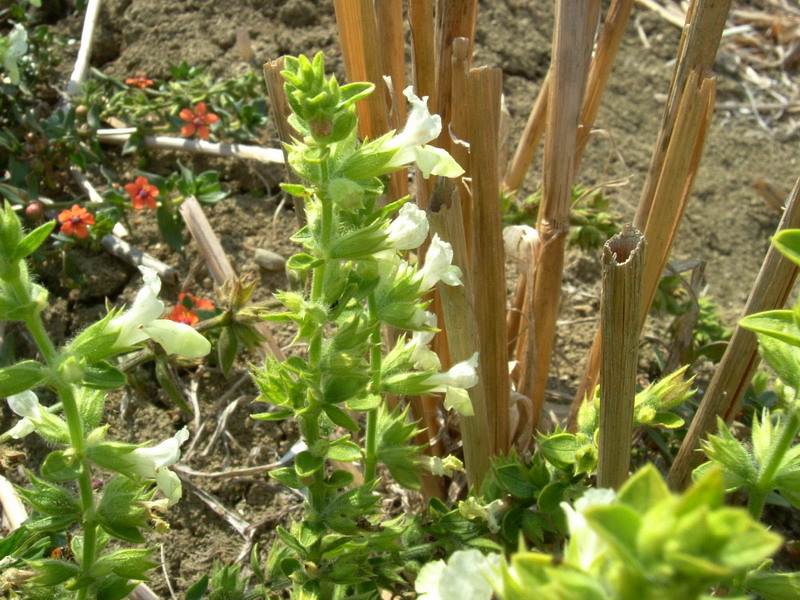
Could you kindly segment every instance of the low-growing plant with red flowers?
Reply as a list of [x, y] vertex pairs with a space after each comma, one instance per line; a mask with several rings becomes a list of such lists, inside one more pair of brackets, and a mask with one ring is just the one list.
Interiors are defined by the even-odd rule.
[[200, 321], [199, 317], [195, 311], [186, 307], [181, 304], [177, 304], [172, 310], [167, 318], [172, 321], [187, 324], [192, 326]]
[[181, 130], [181, 135], [188, 138], [196, 135], [204, 140], [209, 140], [209, 126], [214, 124], [220, 119], [216, 114], [209, 112], [205, 102], [201, 102], [196, 105], [194, 109], [183, 109], [179, 114], [180, 118], [186, 121]]
[[89, 236], [88, 226], [95, 225], [95, 218], [93, 214], [87, 211], [87, 209], [76, 204], [69, 209], [64, 209], [58, 216], [58, 221], [60, 224], [60, 232], [68, 236], [73, 236], [83, 239]]
[[138, 176], [135, 181], [124, 186], [130, 197], [134, 209], [138, 211], [147, 208], [154, 210], [157, 208], [157, 198], [161, 192], [156, 186], [149, 183], [147, 177], [143, 176]]
[[128, 78], [124, 81], [127, 85], [136, 86], [143, 90], [154, 85], [154, 80], [147, 78], [145, 73], [141, 72], [135, 77]]

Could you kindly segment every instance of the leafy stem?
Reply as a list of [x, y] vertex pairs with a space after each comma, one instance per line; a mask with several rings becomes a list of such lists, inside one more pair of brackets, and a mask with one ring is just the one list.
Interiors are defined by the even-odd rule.
[[[53, 384], [61, 400], [69, 432], [71, 445], [82, 464], [78, 481], [80, 493], [82, 516], [82, 525], [84, 533], [83, 546], [83, 554], [81, 560], [81, 574], [88, 574], [95, 562], [97, 547], [97, 523], [95, 517], [95, 504], [92, 483], [91, 465], [84, 455], [85, 443], [84, 430], [76, 399], [71, 385], [55, 372], [59, 361], [58, 353], [44, 326], [40, 310], [34, 308], [26, 317], [24, 321], [45, 361], [53, 371]], [[29, 289], [23, 280], [19, 267], [8, 273], [8, 280], [19, 304], [25, 305], [33, 302]], [[77, 600], [87, 599], [88, 588], [84, 587], [78, 592]]]
[[761, 518], [767, 496], [773, 489], [775, 476], [786, 454], [800, 431], [800, 412], [795, 404], [789, 412], [778, 439], [771, 447], [766, 460], [759, 474], [757, 484], [751, 492], [748, 508], [752, 516], [757, 519]]
[[[371, 336], [371, 352], [370, 363], [373, 393], [380, 394], [381, 364], [382, 360], [380, 324], [375, 293], [371, 292], [368, 297], [368, 304], [370, 324], [373, 329]], [[371, 409], [367, 415], [367, 424], [365, 440], [365, 480], [369, 481], [375, 478], [377, 458], [377, 409]]]

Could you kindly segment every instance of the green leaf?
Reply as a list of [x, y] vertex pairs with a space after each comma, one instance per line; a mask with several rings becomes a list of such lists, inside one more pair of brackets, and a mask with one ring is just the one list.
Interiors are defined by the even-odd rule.
[[301, 478], [311, 477], [318, 471], [322, 469], [324, 465], [324, 461], [322, 457], [316, 456], [308, 451], [303, 451], [298, 454], [295, 460], [295, 468], [297, 475]]
[[662, 426], [670, 429], [674, 429], [682, 426], [685, 422], [683, 418], [676, 414], [671, 412], [657, 412], [654, 416], [650, 424], [652, 426]]
[[48, 372], [45, 366], [38, 362], [33, 360], [21, 361], [15, 365], [0, 369], [0, 398], [17, 394], [40, 385], [47, 379]]
[[761, 571], [749, 572], [745, 581], [745, 588], [750, 592], [755, 593], [766, 600], [795, 600], [800, 597], [800, 572], [777, 573]]
[[660, 474], [652, 465], [647, 465], [629, 478], [621, 488], [617, 497], [617, 501], [629, 506], [639, 513], [643, 514], [658, 503], [669, 496], [669, 490]]
[[539, 436], [537, 439], [538, 444], [546, 460], [558, 469], [567, 469], [576, 462], [575, 454], [579, 448], [579, 444], [574, 434], [563, 432], [548, 436]]
[[290, 408], [279, 408], [278, 410], [270, 412], [259, 413], [250, 415], [251, 418], [255, 420], [270, 421], [279, 421], [291, 417], [294, 413], [294, 409]]
[[279, 482], [288, 487], [295, 489], [302, 489], [307, 486], [301, 482], [294, 468], [290, 467], [285, 467], [287, 468], [276, 469], [269, 472], [269, 476]]
[[127, 379], [124, 373], [107, 362], [102, 361], [85, 368], [83, 379], [83, 384], [90, 388], [109, 390], [121, 388], [127, 384]]
[[120, 577], [136, 580], [147, 580], [147, 572], [159, 565], [149, 560], [150, 555], [154, 552], [154, 549], [129, 548], [116, 551], [100, 557], [92, 567], [89, 574], [95, 577], [101, 577], [111, 572]]
[[777, 374], [784, 383], [796, 390], [800, 390], [800, 347], [788, 344], [769, 335], [759, 333], [757, 335], [759, 342], [759, 352], [764, 359]]
[[51, 220], [27, 234], [18, 244], [11, 260], [21, 260], [30, 255], [45, 241], [56, 225], [56, 220]]
[[710, 435], [707, 440], [702, 442], [703, 451], [712, 461], [721, 467], [725, 474], [725, 480], [729, 485], [742, 486], [754, 486], [758, 480], [758, 473], [750, 454], [730, 432], [726, 423], [717, 416], [718, 435]]
[[773, 310], [749, 315], [740, 320], [739, 324], [743, 327], [752, 331], [766, 335], [785, 342], [795, 346], [800, 346], [800, 331], [794, 319], [793, 311], [789, 310]]
[[360, 460], [362, 459], [361, 447], [345, 438], [340, 438], [331, 443], [328, 449], [327, 456], [328, 459], [343, 462], [352, 462]]
[[584, 512], [584, 516], [595, 531], [616, 551], [619, 556], [631, 566], [638, 569], [642, 568], [638, 558], [637, 537], [642, 525], [642, 520], [638, 513], [630, 506], [622, 504], [589, 506]]
[[564, 495], [567, 486], [560, 482], [554, 481], [543, 488], [539, 494], [537, 500], [537, 505], [542, 512], [548, 514], [552, 514], [560, 510], [560, 503], [565, 500]]
[[208, 589], [208, 575], [206, 574], [186, 591], [185, 600], [201, 600], [205, 595]]
[[219, 364], [223, 374], [227, 377], [232, 367], [237, 354], [238, 346], [237, 336], [233, 327], [229, 326], [223, 328], [220, 334], [217, 346]]
[[159, 206], [156, 212], [158, 227], [161, 234], [166, 243], [174, 250], [178, 252], [182, 252], [184, 247], [183, 238], [183, 223], [180, 215], [171, 213], [168, 209], [163, 206]]
[[56, 482], [70, 481], [78, 478], [81, 472], [81, 464], [76, 455], [73, 453], [68, 454], [64, 451], [59, 450], [50, 453], [46, 458], [40, 469], [42, 477], [48, 480]]
[[78, 565], [61, 560], [53, 559], [41, 559], [27, 563], [36, 571], [36, 575], [30, 582], [43, 587], [54, 587], [67, 581], [78, 574], [80, 570]]
[[359, 428], [358, 423], [345, 411], [331, 404], [323, 404], [322, 408], [326, 415], [330, 418], [333, 423], [350, 431], [357, 431]]
[[772, 238], [772, 242], [779, 251], [796, 264], [800, 266], [800, 229], [787, 229], [779, 232]]
[[337, 489], [347, 487], [354, 481], [354, 475], [348, 471], [342, 470], [335, 470], [325, 482], [325, 485]]
[[518, 463], [512, 463], [497, 467], [493, 470], [500, 486], [508, 493], [520, 499], [533, 499], [538, 489], [528, 480], [525, 469]]
[[378, 408], [383, 400], [379, 394], [364, 394], [360, 396], [348, 400], [344, 403], [347, 409], [353, 411], [366, 412]]
[[155, 372], [157, 380], [162, 388], [178, 407], [190, 416], [193, 416], [193, 412], [187, 403], [178, 385], [177, 378], [167, 362], [166, 357], [158, 357], [156, 360], [156, 367]]
[[299, 253], [301, 254], [296, 254], [290, 257], [286, 264], [287, 268], [297, 271], [303, 271], [312, 269], [320, 265], [324, 262], [322, 259], [317, 259], [305, 253]]

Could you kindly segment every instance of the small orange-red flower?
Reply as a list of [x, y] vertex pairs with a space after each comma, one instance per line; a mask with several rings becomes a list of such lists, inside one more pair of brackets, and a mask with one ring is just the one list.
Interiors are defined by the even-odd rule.
[[214, 310], [215, 306], [212, 301], [204, 298], [199, 298], [189, 293], [180, 293], [178, 297], [178, 303], [185, 306], [184, 298], [188, 298], [192, 307], [201, 310]]
[[144, 89], [153, 85], [154, 84], [153, 80], [147, 78], [145, 73], [139, 72], [136, 77], [128, 78], [124, 81], [128, 85], [133, 85], [137, 86], [141, 89]]
[[58, 222], [61, 223], [60, 232], [68, 236], [76, 235], [75, 236], [82, 239], [89, 236], [88, 226], [96, 224], [94, 216], [81, 206], [74, 204], [71, 209], [66, 209], [61, 212], [58, 217]]
[[187, 324], [192, 326], [199, 322], [199, 318], [195, 311], [187, 308], [181, 304], [177, 304], [167, 318], [175, 322]]
[[215, 113], [209, 113], [205, 102], [200, 102], [195, 107], [193, 111], [187, 108], [182, 110], [179, 115], [186, 123], [181, 130], [181, 135], [188, 138], [197, 134], [202, 140], [208, 140], [209, 136], [209, 131], [208, 126], [218, 122], [218, 117]]
[[160, 192], [158, 188], [154, 185], [150, 184], [147, 178], [143, 176], [138, 176], [135, 181], [124, 186], [130, 197], [134, 210], [141, 210], [146, 207], [152, 209], [157, 209], [157, 204], [156, 199]]

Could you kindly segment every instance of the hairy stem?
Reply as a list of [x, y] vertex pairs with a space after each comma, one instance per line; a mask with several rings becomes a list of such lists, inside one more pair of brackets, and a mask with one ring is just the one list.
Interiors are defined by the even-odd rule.
[[752, 516], [756, 519], [760, 519], [763, 511], [767, 495], [774, 489], [774, 480], [781, 463], [800, 430], [800, 411], [794, 406], [786, 419], [778, 440], [770, 449], [767, 459], [761, 469], [758, 478], [758, 482], [755, 489], [751, 491], [748, 508]]
[[[73, 390], [72, 385], [62, 380], [56, 372], [58, 364], [58, 353], [46, 330], [39, 310], [33, 310], [24, 321], [45, 361], [53, 370], [54, 385], [61, 400], [69, 432], [71, 445], [81, 463], [81, 472], [78, 480], [82, 512], [82, 525], [84, 532], [83, 554], [81, 565], [81, 574], [87, 574], [95, 562], [97, 549], [97, 528], [94, 497], [92, 482], [91, 465], [84, 455], [85, 441], [83, 425]], [[12, 290], [20, 304], [27, 304], [33, 301], [28, 288], [23, 280], [19, 269], [9, 277]], [[87, 598], [88, 588], [82, 588], [77, 595], [78, 600]]]
[[[375, 293], [371, 292], [368, 297], [368, 304], [370, 324], [373, 328], [371, 336], [371, 357], [370, 364], [373, 393], [380, 394], [380, 390], [382, 358], [380, 324]], [[371, 409], [367, 415], [367, 424], [365, 440], [365, 480], [369, 481], [375, 478], [377, 459], [377, 409]]]

